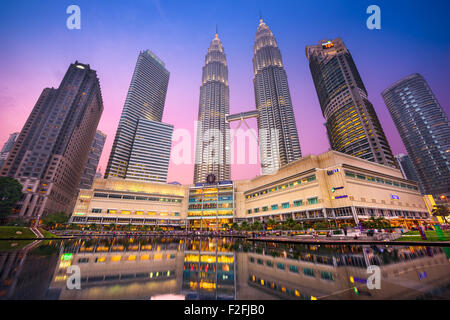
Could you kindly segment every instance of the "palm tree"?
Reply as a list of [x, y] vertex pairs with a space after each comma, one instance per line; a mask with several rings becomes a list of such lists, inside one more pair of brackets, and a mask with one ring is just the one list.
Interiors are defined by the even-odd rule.
[[435, 207], [434, 205], [432, 212], [433, 216], [438, 217], [438, 216], [442, 217], [445, 222], [448, 223], [447, 217], [448, 217], [450, 213], [449, 208], [443, 205], [436, 205]]
[[268, 228], [269, 227], [272, 229], [274, 229], [277, 223], [274, 219], [269, 219], [266, 224]]

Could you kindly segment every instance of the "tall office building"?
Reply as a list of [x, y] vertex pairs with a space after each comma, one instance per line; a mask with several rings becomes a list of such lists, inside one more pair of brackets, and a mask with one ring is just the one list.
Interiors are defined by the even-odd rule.
[[287, 77], [282, 60], [281, 54], [274, 36], [272, 32], [261, 18], [255, 37], [254, 48], [254, 56], [253, 56], [255, 103], [258, 111], [258, 123], [260, 154], [260, 158], [262, 169], [262, 174], [266, 174], [275, 173], [280, 167], [300, 158], [301, 158], [301, 152], [296, 124], [288, 83]]
[[172, 125], [141, 118], [138, 122], [135, 139], [134, 139], [126, 177], [128, 179], [141, 180], [155, 182], [166, 182], [171, 150], [173, 127]]
[[68, 213], [72, 212], [80, 179], [103, 109], [103, 104], [99, 81], [95, 71], [88, 65], [76, 61], [67, 71], [58, 89], [50, 88], [44, 89], [18, 137], [1, 171], [1, 176], [8, 176], [16, 178], [23, 186], [24, 195], [16, 208], [20, 216], [24, 218], [31, 218], [40, 217], [48, 213], [61, 211]]
[[135, 68], [120, 120], [105, 174], [105, 178], [115, 177], [118, 178], [127, 178], [130, 159], [138, 125], [139, 119], [143, 118], [149, 120], [160, 122], [162, 119], [170, 72], [165, 68], [165, 64], [154, 54], [149, 49], [140, 53]]
[[440, 105], [428, 84], [421, 75], [416, 73], [399, 80], [382, 92], [382, 96], [398, 130], [401, 138], [414, 165], [420, 182], [426, 193], [438, 197], [442, 194], [450, 196], [450, 126], [448, 117]]
[[0, 169], [1, 169], [13, 146], [19, 134], [19, 132], [11, 133], [8, 139], [3, 146], [0, 152]]
[[80, 181], [79, 188], [82, 189], [90, 189], [97, 172], [97, 168], [102, 152], [106, 139], [106, 134], [105, 134], [99, 130], [97, 130], [92, 144], [88, 154], [88, 157], [86, 161]]
[[[417, 173], [411, 160], [408, 154], [399, 154], [394, 156], [397, 162], [397, 164], [404, 178], [408, 180], [419, 182], [417, 174]], [[419, 187], [420, 187], [422, 193], [425, 193], [424, 192], [421, 187], [419, 183]]]
[[229, 98], [228, 71], [225, 53], [221, 41], [216, 33], [214, 39], [212, 40], [205, 58], [205, 62], [202, 73], [202, 83], [200, 89], [199, 109], [198, 116], [196, 148], [194, 171], [194, 183], [206, 182], [206, 177], [210, 174], [214, 174], [217, 181], [229, 180], [231, 175], [230, 172], [230, 128], [225, 118], [229, 111]]
[[316, 45], [306, 47], [306, 55], [309, 61], [309, 65], [323, 115], [326, 121], [326, 127], [331, 149], [364, 159], [382, 164], [397, 167], [396, 163], [389, 145], [376, 113], [372, 104], [368, 99], [367, 91], [349, 51], [341, 39], [337, 38], [333, 40], [322, 40]]

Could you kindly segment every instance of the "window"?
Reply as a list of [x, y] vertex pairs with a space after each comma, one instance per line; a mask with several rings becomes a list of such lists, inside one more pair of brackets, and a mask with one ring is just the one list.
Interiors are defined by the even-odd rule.
[[317, 204], [318, 202], [318, 198], [316, 197], [312, 197], [314, 198], [308, 198], [308, 204]]
[[302, 200], [296, 200], [295, 199], [294, 204], [295, 207], [302, 206]]
[[247, 212], [247, 214], [251, 214], [252, 213], [252, 209], [248, 209]]
[[353, 172], [345, 171], [345, 175], [348, 177], [355, 178], [355, 174]]
[[380, 178], [378, 178], [376, 179], [377, 183], [382, 183], [383, 185], [384, 181], [384, 180]]
[[107, 194], [101, 193], [94, 193], [94, 197], [99, 198], [107, 198], [108, 196]]
[[273, 262], [269, 260], [268, 261], [267, 259], [266, 264], [268, 267], [273, 267]]
[[117, 210], [115, 209], [107, 209], [107, 213], [113, 214], [117, 213]]
[[334, 281], [334, 277], [332, 273], [331, 272], [327, 272], [323, 271], [321, 273], [321, 279], [332, 281]]
[[109, 193], [109, 198], [120, 199], [122, 198], [122, 195], [110, 194]]
[[285, 269], [285, 265], [282, 263], [277, 263], [277, 268], [281, 270], [284, 270]]
[[309, 268], [304, 268], [304, 275], [312, 277], [316, 276], [314, 274], [314, 270]]
[[362, 180], [366, 180], [366, 177], [363, 175], [358, 174], [357, 177], [357, 178]]
[[297, 266], [290, 265], [289, 267], [289, 271], [294, 273], [298, 273], [299, 271]]
[[262, 211], [265, 211], [263, 212], [268, 211], [268, 206], [264, 206], [263, 208], [262, 206]]
[[257, 213], [259, 212], [259, 208], [254, 208], [254, 212]]
[[289, 208], [289, 202], [284, 202], [286, 203], [282, 203], [282, 208]]
[[316, 176], [315, 175], [311, 175], [311, 176], [306, 177], [306, 180], [309, 182], [315, 181], [316, 180]]
[[257, 259], [257, 264], [262, 265], [263, 265], [263, 260], [261, 259]]
[[102, 209], [97, 208], [93, 208], [92, 211], [92, 213], [101, 213], [102, 211]]
[[278, 204], [274, 204], [276, 205], [271, 205], [271, 210], [278, 210]]

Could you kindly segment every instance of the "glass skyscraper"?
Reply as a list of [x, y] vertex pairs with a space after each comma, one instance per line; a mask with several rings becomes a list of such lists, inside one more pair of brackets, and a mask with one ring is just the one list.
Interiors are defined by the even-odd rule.
[[138, 123], [141, 118], [153, 121], [160, 122], [162, 118], [167, 91], [170, 72], [165, 68], [165, 64], [154, 54], [149, 50], [140, 52], [134, 71], [118, 127], [110, 156], [105, 174], [105, 178], [115, 177], [118, 178], [127, 178], [132, 150], [138, 127]]
[[16, 210], [20, 217], [27, 218], [36, 218], [52, 212], [64, 212], [68, 215], [72, 210], [75, 203], [77, 190], [85, 163], [103, 110], [103, 103], [99, 81], [95, 70], [91, 69], [89, 65], [80, 63], [76, 61], [68, 69], [58, 89], [50, 88], [44, 89], [27, 120], [1, 170], [1, 175], [16, 178], [23, 186], [24, 195], [17, 205]]
[[156, 182], [166, 182], [170, 156], [173, 129], [173, 125], [141, 118], [138, 122], [135, 139], [134, 139], [126, 176], [127, 179], [142, 180]]
[[420, 182], [426, 193], [438, 197], [442, 194], [450, 196], [450, 127], [448, 117], [437, 100], [431, 89], [423, 77], [417, 73], [408, 76], [398, 81], [382, 92], [382, 96], [398, 130], [401, 138], [416, 170]]
[[19, 132], [11, 133], [8, 139], [3, 146], [0, 152], [0, 170], [3, 165], [4, 162], [8, 156], [13, 146], [19, 135]]
[[97, 171], [97, 168], [102, 152], [106, 139], [106, 134], [105, 134], [99, 130], [97, 130], [92, 144], [88, 154], [88, 157], [86, 161], [80, 181], [79, 188], [82, 189], [90, 189], [91, 187]]
[[298, 135], [288, 83], [287, 77], [278, 45], [272, 32], [261, 18], [255, 37], [254, 46], [254, 56], [253, 56], [255, 103], [258, 111], [258, 125], [260, 153], [260, 158], [262, 169], [262, 174], [266, 174], [275, 173], [280, 167], [300, 158], [301, 158], [301, 152]]
[[221, 41], [216, 33], [214, 38], [211, 43], [205, 58], [205, 62], [202, 73], [202, 83], [200, 89], [199, 109], [198, 116], [195, 160], [194, 171], [194, 183], [198, 183], [205, 182], [208, 175], [213, 174], [217, 181], [230, 180], [230, 128], [225, 118], [229, 111], [229, 98], [228, 71], [224, 49]]
[[333, 40], [322, 40], [316, 45], [306, 47], [306, 54], [323, 115], [326, 121], [326, 127], [331, 148], [334, 150], [364, 159], [382, 164], [397, 167], [396, 163], [390, 147], [373, 106], [369, 100], [367, 91], [349, 51], [341, 39], [337, 38]]

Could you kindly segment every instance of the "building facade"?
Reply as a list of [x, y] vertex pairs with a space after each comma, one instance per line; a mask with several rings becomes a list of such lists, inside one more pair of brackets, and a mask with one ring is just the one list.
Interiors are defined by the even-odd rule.
[[116, 178], [127, 178], [130, 159], [138, 125], [139, 119], [143, 118], [147, 120], [161, 122], [164, 108], [170, 74], [165, 65], [156, 55], [149, 50], [140, 53], [136, 64], [118, 127], [105, 174], [105, 178], [113, 177]]
[[187, 204], [187, 188], [183, 186], [168, 184], [138, 181], [123, 179], [96, 179], [91, 189], [87, 190], [80, 190], [76, 204], [70, 222], [91, 224], [92, 223], [100, 224], [135, 225], [147, 225], [165, 227], [178, 227], [185, 225], [185, 221]]
[[369, 100], [367, 91], [349, 51], [341, 39], [337, 38], [333, 40], [322, 40], [316, 45], [306, 47], [306, 56], [309, 61], [309, 65], [323, 115], [326, 121], [326, 127], [331, 149], [378, 163], [396, 167], [396, 163], [390, 147], [373, 106]]
[[450, 197], [450, 126], [448, 117], [434, 95], [424, 78], [419, 74], [413, 74], [398, 81], [382, 92], [382, 96], [398, 130], [407, 151], [416, 170], [420, 182], [425, 192], [438, 198], [442, 195]]
[[80, 63], [76, 61], [68, 69], [58, 89], [50, 88], [44, 89], [35, 106], [27, 120], [2, 169], [0, 175], [16, 178], [23, 186], [23, 198], [17, 203], [16, 211], [21, 218], [37, 218], [51, 212], [60, 212], [71, 213], [76, 199], [76, 194], [80, 179], [103, 109], [103, 104], [99, 82], [96, 71], [92, 70], [89, 65]]
[[131, 179], [158, 182], [167, 182], [167, 175], [169, 164], [172, 141], [173, 125], [141, 118], [138, 122], [127, 171], [126, 179]]
[[97, 130], [91, 147], [89, 151], [88, 158], [86, 161], [80, 181], [79, 188], [82, 189], [87, 189], [91, 188], [94, 179], [96, 175], [98, 165], [106, 139], [106, 134], [105, 134], [99, 130]]
[[221, 41], [216, 33], [214, 38], [211, 43], [205, 58], [205, 62], [202, 73], [202, 84], [200, 88], [200, 96], [198, 116], [195, 159], [194, 170], [194, 183], [200, 183], [206, 181], [206, 177], [210, 174], [214, 174], [219, 181], [225, 180], [229, 180], [231, 176], [230, 161], [230, 127], [225, 118], [229, 111], [229, 100], [228, 69], [224, 49]]
[[234, 212], [234, 185], [232, 181], [221, 181], [216, 183], [200, 183], [189, 188], [189, 195], [187, 215], [187, 227], [191, 229], [208, 230], [223, 230], [225, 225], [231, 226], [233, 222]]
[[279, 169], [278, 173], [271, 175], [264, 175], [248, 180], [228, 181], [200, 183], [195, 185], [178, 185], [109, 179], [105, 180], [95, 180], [93, 190], [81, 190], [73, 215], [73, 223], [110, 223], [160, 226], [164, 228], [188, 228], [192, 230], [223, 230], [235, 223], [253, 223], [258, 221], [266, 225], [269, 220], [284, 221], [290, 218], [307, 226], [320, 222], [326, 222], [333, 226], [339, 226], [344, 223], [354, 225], [371, 218], [385, 218], [394, 226], [408, 226], [431, 222], [430, 209], [420, 194], [417, 182], [404, 179], [401, 170], [333, 151], [316, 156], [311, 155], [295, 161]]
[[13, 147], [15, 142], [17, 139], [19, 135], [19, 132], [11, 133], [8, 139], [3, 146], [0, 152], [0, 169], [1, 169], [10, 152]]
[[275, 173], [280, 167], [300, 158], [301, 152], [296, 123], [288, 84], [287, 75], [282, 60], [281, 54], [276, 40], [272, 32], [261, 18], [255, 37], [253, 58], [255, 102], [258, 113], [258, 129], [260, 152], [260, 158], [262, 169], [262, 174], [268, 174]]

